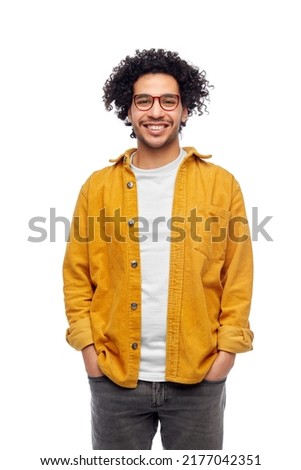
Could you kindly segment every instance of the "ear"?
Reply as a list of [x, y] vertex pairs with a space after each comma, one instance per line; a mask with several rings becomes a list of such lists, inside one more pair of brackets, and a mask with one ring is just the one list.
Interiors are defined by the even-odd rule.
[[183, 107], [181, 120], [182, 122], [186, 122], [188, 118], [188, 109], [187, 107]]
[[127, 117], [129, 122], [131, 123], [132, 122], [132, 118], [131, 109], [129, 108]]

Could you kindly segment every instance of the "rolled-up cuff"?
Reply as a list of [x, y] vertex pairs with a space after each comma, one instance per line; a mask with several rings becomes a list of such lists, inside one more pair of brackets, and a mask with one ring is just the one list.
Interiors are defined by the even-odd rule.
[[253, 349], [253, 344], [252, 346], [254, 336], [253, 332], [249, 329], [224, 325], [218, 329], [218, 349], [221, 350], [234, 353], [246, 352]]
[[66, 332], [66, 340], [71, 346], [77, 350], [82, 350], [87, 346], [94, 343], [91, 327], [90, 320], [89, 318], [85, 318], [76, 322], [69, 327]]

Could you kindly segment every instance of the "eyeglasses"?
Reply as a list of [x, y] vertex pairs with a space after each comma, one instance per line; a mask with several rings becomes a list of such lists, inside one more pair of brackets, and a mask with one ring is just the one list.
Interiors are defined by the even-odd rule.
[[180, 96], [175, 94], [164, 94], [160, 96], [154, 96], [147, 94], [138, 94], [133, 96], [133, 100], [135, 105], [139, 110], [143, 111], [147, 111], [151, 109], [154, 103], [154, 99], [159, 99], [159, 103], [162, 109], [166, 111], [172, 111], [177, 108], [178, 104], [179, 104]]

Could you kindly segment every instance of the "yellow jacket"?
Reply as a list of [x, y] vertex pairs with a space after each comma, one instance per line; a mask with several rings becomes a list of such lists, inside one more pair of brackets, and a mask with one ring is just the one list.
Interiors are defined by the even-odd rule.
[[[187, 154], [180, 166], [176, 178], [172, 217], [170, 221], [171, 234], [170, 273], [168, 300], [166, 348], [166, 381], [190, 384], [201, 382], [214, 361], [219, 350], [237, 353], [251, 350], [253, 337], [248, 321], [252, 290], [252, 248], [242, 195], [238, 183], [230, 173], [218, 166], [204, 161], [208, 156], [200, 155], [194, 148], [184, 147]], [[77, 351], [94, 343], [98, 356], [99, 366], [103, 373], [120, 386], [136, 388], [139, 370], [141, 331], [141, 279], [139, 245], [137, 191], [135, 176], [130, 167], [130, 157], [135, 149], [129, 149], [109, 166], [93, 173], [82, 187], [78, 198], [63, 267], [65, 304], [68, 321], [67, 340]]]

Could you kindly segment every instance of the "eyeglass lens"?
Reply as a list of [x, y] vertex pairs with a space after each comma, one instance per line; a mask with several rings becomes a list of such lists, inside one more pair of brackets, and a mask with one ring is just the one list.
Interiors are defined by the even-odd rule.
[[177, 107], [179, 100], [179, 99], [178, 95], [172, 94], [164, 94], [159, 97], [155, 97], [151, 95], [145, 94], [141, 94], [139, 95], [135, 95], [134, 100], [136, 107], [141, 110], [149, 110], [153, 105], [155, 98], [159, 99], [160, 106], [165, 110], [173, 110]]

